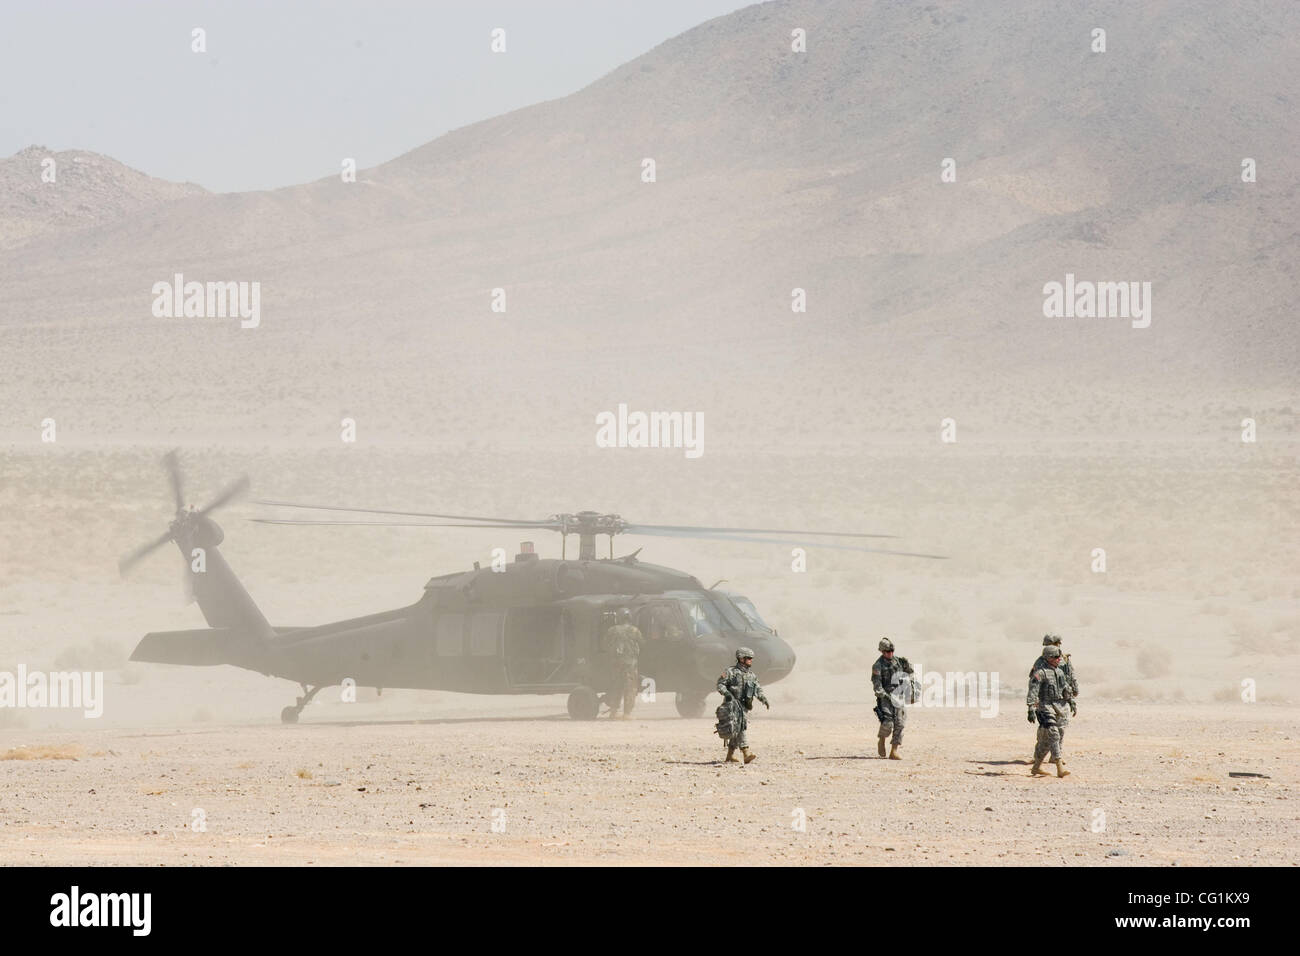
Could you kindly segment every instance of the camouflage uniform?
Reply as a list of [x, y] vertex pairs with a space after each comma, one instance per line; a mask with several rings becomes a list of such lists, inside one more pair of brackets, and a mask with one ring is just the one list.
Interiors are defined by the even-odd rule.
[[642, 635], [637, 627], [629, 623], [621, 623], [608, 628], [605, 636], [607, 648], [610, 655], [610, 689], [605, 699], [613, 715], [617, 713], [621, 700], [624, 717], [630, 716], [639, 689], [638, 659]]
[[735, 734], [725, 740], [729, 758], [737, 748], [746, 754], [746, 764], [753, 758], [748, 753], [747, 724], [747, 712], [752, 709], [754, 699], [760, 700], [766, 707], [770, 705], [756, 677], [750, 668], [738, 662], [727, 668], [718, 679], [716, 689], [723, 696], [724, 704], [734, 702], [733, 709]]
[[906, 702], [912, 695], [910, 668], [905, 659], [897, 656], [888, 660], [883, 655], [872, 665], [872, 684], [876, 699], [875, 712], [880, 722], [878, 745], [883, 755], [884, 742], [888, 739], [893, 750], [901, 746], [906, 722]]
[[[1028, 676], [1031, 681], [1035, 672], [1050, 666], [1045, 655], [1050, 647], [1061, 653], [1060, 668], [1066, 679], [1063, 688], [1067, 691], [1065, 695], [1066, 704], [1072, 717], [1075, 713], [1078, 706], [1073, 703], [1079, 692], [1079, 686], [1069, 654], [1060, 649], [1060, 636], [1044, 635], [1044, 652], [1037, 658]], [[1066, 724], [1060, 724], [1059, 735], [1063, 744]], [[1054, 755], [1050, 762], [1057, 763], [1058, 758]]]
[[1066, 675], [1059, 658], [1045, 659], [1044, 666], [1031, 672], [1026, 702], [1029, 709], [1029, 719], [1038, 721], [1037, 740], [1031, 774], [1041, 774], [1041, 764], [1049, 752], [1057, 766], [1058, 777], [1068, 775], [1062, 753], [1062, 740], [1070, 719], [1069, 704], [1073, 694], [1070, 678]]
[[[1071, 699], [1077, 697], [1079, 692], [1079, 686], [1071, 660], [1070, 655], [1061, 650], [1061, 640], [1059, 636], [1047, 635], [1044, 638], [1044, 651], [1053, 646], [1062, 653], [1062, 667], [1071, 690]], [[1034, 672], [1046, 666], [1048, 660], [1041, 653], [1030, 670], [1031, 679]]]
[[[1078, 696], [1078, 684], [1074, 669], [1070, 659], [1070, 654], [1063, 654], [1060, 663], [1060, 668], [1063, 672], [1070, 690], [1071, 699]], [[1031, 679], [1034, 672], [1048, 665], [1046, 658], [1040, 654], [1030, 671]]]

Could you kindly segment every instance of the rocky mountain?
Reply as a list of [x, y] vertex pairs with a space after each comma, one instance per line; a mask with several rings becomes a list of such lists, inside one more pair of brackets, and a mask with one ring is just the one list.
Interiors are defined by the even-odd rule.
[[[109, 400], [118, 411], [95, 434], [131, 425], [149, 436], [192, 430], [198, 415], [218, 434], [280, 442], [328, 440], [349, 410], [392, 440], [546, 441], [588, 447], [594, 414], [617, 405], [711, 411], [719, 444], [841, 443], [893, 432], [932, 431], [954, 409], [980, 429], [1040, 430], [1045, 390], [1074, 417], [1049, 428], [1109, 433], [1158, 413], [1203, 431], [1198, 415], [1293, 395], [1300, 344], [1291, 312], [1300, 254], [1296, 100], [1300, 85], [1300, 7], [1105, 0], [1060, 8], [1024, 0], [995, 4], [777, 0], [715, 19], [668, 41], [574, 94], [459, 129], [344, 183], [339, 177], [268, 192], [213, 195], [167, 184], [89, 203], [59, 198], [44, 229], [5, 192], [8, 247], [0, 256], [0, 336], [11, 353], [60, 369], [44, 392], [8, 382], [4, 397], [29, 420], [47, 406]], [[256, 331], [219, 319], [156, 319], [150, 289], [177, 273], [198, 281], [260, 281], [263, 318]], [[1044, 287], [1068, 281], [1151, 283], [1151, 319], [1045, 317]], [[494, 288], [506, 290], [507, 312], [490, 310]], [[791, 311], [793, 289], [806, 291], [807, 313]], [[806, 32], [806, 52], [792, 51], [793, 30]], [[655, 182], [643, 182], [644, 160], [654, 160]], [[1243, 161], [1252, 160], [1257, 180], [1243, 182]]]
[[204, 195], [206, 190], [192, 183], [178, 184], [151, 177], [108, 157], [84, 150], [53, 151], [34, 144], [0, 161], [0, 248], [19, 245], [40, 236], [65, 233], [97, 226], [118, 226], [141, 211], [188, 197]]

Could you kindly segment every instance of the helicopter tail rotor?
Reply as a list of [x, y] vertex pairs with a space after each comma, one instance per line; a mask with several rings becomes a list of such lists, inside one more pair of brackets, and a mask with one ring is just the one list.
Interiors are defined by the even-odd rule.
[[224, 532], [211, 517], [212, 513], [246, 492], [250, 485], [246, 475], [229, 484], [201, 508], [187, 507], [184, 501], [184, 483], [176, 451], [171, 451], [163, 459], [176, 511], [166, 532], [127, 554], [119, 562], [119, 570], [123, 575], [157, 549], [170, 542], [176, 545], [184, 562], [184, 590], [187, 603], [197, 602], [210, 627], [238, 629], [260, 637], [273, 636], [274, 632], [220, 553], [218, 546], [224, 538]]

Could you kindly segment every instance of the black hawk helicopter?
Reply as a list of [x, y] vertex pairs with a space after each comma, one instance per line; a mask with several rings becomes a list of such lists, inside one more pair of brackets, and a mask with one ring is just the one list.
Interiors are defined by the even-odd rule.
[[[742, 644], [755, 650], [755, 672], [764, 684], [791, 674], [796, 654], [745, 595], [706, 587], [690, 573], [638, 560], [640, 551], [614, 558], [613, 537], [621, 534], [789, 544], [808, 538], [882, 538], [890, 535], [746, 528], [632, 524], [618, 515], [586, 511], [529, 520], [262, 501], [266, 505], [400, 518], [409, 520], [277, 518], [251, 519], [269, 524], [422, 526], [559, 532], [563, 538], [561, 559], [541, 559], [527, 540], [512, 562], [432, 577], [416, 602], [406, 607], [317, 626], [271, 626], [218, 550], [225, 535], [209, 514], [248, 489], [248, 478], [240, 478], [202, 509], [186, 508], [176, 452], [164, 457], [177, 511], [166, 533], [121, 559], [121, 573], [168, 541], [176, 543], [185, 563], [187, 591], [200, 607], [209, 628], [147, 633], [131, 654], [131, 661], [204, 666], [227, 664], [300, 683], [304, 694], [280, 713], [283, 722], [294, 723], [307, 703], [323, 688], [351, 679], [356, 686], [454, 691], [481, 694], [568, 694], [568, 714], [575, 719], [596, 719], [608, 662], [601, 641], [618, 608], [628, 608], [643, 637], [638, 670], [657, 692], [674, 691], [679, 715], [700, 717], [718, 675]], [[943, 557], [818, 540], [819, 547], [926, 558]], [[596, 538], [609, 536], [609, 558], [596, 558]], [[567, 559], [567, 536], [579, 537], [578, 558]]]

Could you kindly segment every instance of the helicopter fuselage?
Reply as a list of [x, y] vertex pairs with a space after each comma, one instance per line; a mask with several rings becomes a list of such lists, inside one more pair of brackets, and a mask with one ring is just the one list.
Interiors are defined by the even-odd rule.
[[486, 694], [561, 694], [582, 686], [601, 688], [607, 682], [608, 662], [601, 639], [617, 608], [627, 607], [643, 636], [638, 668], [650, 691], [676, 691], [688, 697], [704, 697], [740, 645], [755, 650], [755, 670], [761, 681], [777, 681], [794, 669], [794, 651], [761, 620], [748, 599], [704, 588], [695, 576], [627, 558], [571, 561], [537, 558], [529, 553], [498, 570], [478, 569], [431, 578], [420, 601], [405, 608], [310, 628], [276, 628], [276, 638], [265, 646], [255, 669], [310, 685], [336, 685], [348, 677], [359, 686], [442, 690]]

